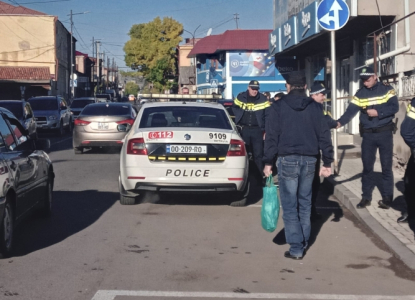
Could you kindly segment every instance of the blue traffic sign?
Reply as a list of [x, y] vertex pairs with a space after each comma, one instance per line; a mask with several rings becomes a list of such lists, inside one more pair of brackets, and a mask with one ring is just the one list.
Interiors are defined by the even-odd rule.
[[317, 17], [319, 25], [324, 29], [331, 31], [334, 31], [339, 29], [346, 25], [350, 15], [350, 11], [347, 3], [343, 0], [322, 0], [319, 5], [317, 11]]

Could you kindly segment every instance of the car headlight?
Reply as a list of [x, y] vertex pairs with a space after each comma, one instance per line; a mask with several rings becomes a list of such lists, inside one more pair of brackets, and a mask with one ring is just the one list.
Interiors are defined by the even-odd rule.
[[72, 110], [71, 112], [70, 112], [72, 116], [73, 114]]
[[53, 115], [48, 117], [50, 118], [48, 119], [52, 120], [56, 120], [57, 118], [57, 117]]

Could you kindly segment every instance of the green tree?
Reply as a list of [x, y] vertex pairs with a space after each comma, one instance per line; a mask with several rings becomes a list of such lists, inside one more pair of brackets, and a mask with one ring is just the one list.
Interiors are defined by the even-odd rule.
[[[125, 61], [128, 66], [139, 66], [139, 73], [143, 75], [147, 80], [152, 81], [154, 85], [160, 90], [170, 88], [169, 80], [165, 79], [176, 72], [176, 48], [182, 40], [181, 35], [183, 32], [183, 25], [170, 17], [166, 17], [161, 20], [158, 16], [153, 21], [141, 24], [136, 24], [132, 26], [129, 33], [130, 39], [124, 46], [125, 56]], [[153, 79], [149, 80], [149, 75]]]
[[139, 92], [139, 87], [136, 83], [132, 82], [127, 82], [125, 86], [125, 94], [127, 95], [132, 94], [136, 96], [137, 96], [138, 90]]

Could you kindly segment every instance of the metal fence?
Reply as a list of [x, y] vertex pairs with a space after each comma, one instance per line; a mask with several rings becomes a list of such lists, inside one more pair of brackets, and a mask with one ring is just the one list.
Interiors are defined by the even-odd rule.
[[[415, 75], [409, 75], [411, 76], [406, 76], [402, 78], [402, 90], [403, 88], [402, 95], [404, 97], [413, 97], [415, 94]], [[395, 89], [399, 96], [398, 86], [394, 87]]]

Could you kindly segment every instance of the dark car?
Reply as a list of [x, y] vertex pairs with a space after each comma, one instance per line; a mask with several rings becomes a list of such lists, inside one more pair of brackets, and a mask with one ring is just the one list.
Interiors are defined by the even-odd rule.
[[72, 130], [72, 117], [69, 106], [64, 98], [60, 96], [41, 96], [37, 97], [33, 97], [27, 100], [31, 105], [33, 111], [37, 125], [37, 130], [51, 130], [57, 132], [61, 137], [65, 132], [65, 127], [70, 133]]
[[70, 109], [71, 107], [72, 120], [74, 121], [83, 109], [83, 108], [89, 104], [91, 104], [96, 103], [96, 99], [93, 97], [84, 97], [80, 98], [74, 98], [71, 104]]
[[98, 103], [99, 102], [112, 102], [112, 98], [110, 94], [96, 94], [95, 97]]
[[30, 103], [24, 101], [18, 100], [4, 100], [0, 102], [0, 107], [6, 108], [13, 113], [16, 118], [20, 121], [23, 126], [28, 132], [29, 136], [33, 138], [33, 139], [37, 139], [37, 127], [36, 123]]
[[0, 190], [0, 253], [6, 257], [12, 254], [14, 239], [14, 231], [16, 226], [27, 216], [36, 210], [45, 216], [50, 216], [52, 208], [52, 193], [54, 181], [54, 172], [52, 163], [48, 156], [44, 151], [48, 150], [50, 145], [49, 140], [42, 139], [34, 140], [29, 137], [27, 132], [16, 117], [5, 109], [0, 107], [0, 183], [2, 187]]

